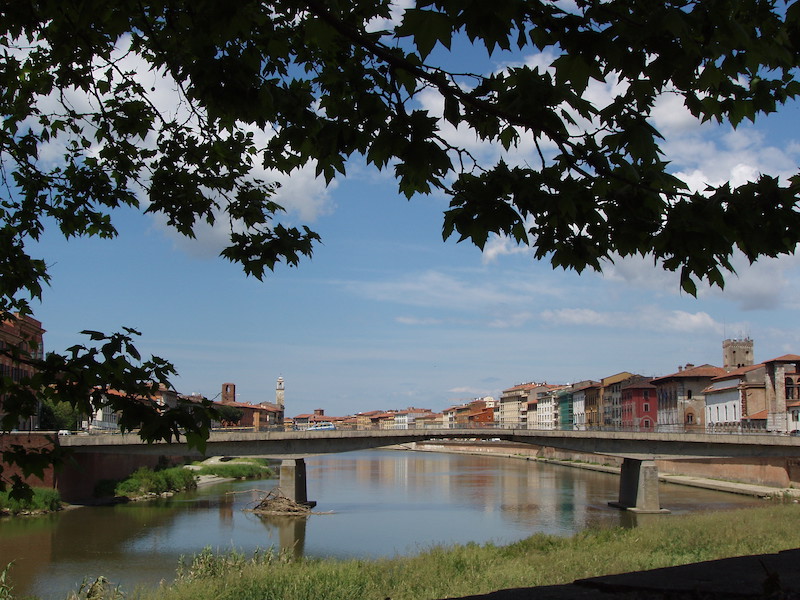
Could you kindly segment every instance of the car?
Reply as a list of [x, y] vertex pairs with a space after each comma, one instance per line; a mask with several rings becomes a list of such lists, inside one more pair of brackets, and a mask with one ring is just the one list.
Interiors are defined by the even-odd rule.
[[307, 431], [335, 430], [336, 426], [331, 422], [321, 422], [308, 426]]

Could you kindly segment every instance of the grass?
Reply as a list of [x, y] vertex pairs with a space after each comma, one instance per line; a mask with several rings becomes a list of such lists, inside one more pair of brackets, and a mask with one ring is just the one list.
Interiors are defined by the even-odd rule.
[[642, 570], [741, 555], [769, 553], [800, 546], [800, 508], [793, 504], [686, 516], [666, 516], [632, 529], [617, 528], [588, 530], [568, 539], [539, 534], [507, 546], [470, 544], [450, 547], [435, 547], [416, 556], [377, 560], [334, 560], [300, 559], [296, 561], [269, 553], [260, 553], [249, 559], [235, 552], [215, 554], [207, 550], [182, 564], [176, 583], [132, 596], [141, 600], [262, 600], [276, 598], [283, 600], [353, 600], [364, 599], [421, 600], [488, 593], [498, 589], [563, 584], [583, 577]]
[[202, 475], [214, 475], [219, 477], [241, 479], [268, 478], [273, 477], [273, 471], [267, 467], [259, 464], [247, 462], [249, 463], [231, 463], [223, 464], [203, 465], [196, 473]]
[[0, 492], [0, 512], [14, 515], [26, 512], [47, 512], [60, 510], [62, 504], [60, 495], [57, 490], [50, 488], [32, 488], [32, 497], [28, 500], [11, 498], [8, 491]]
[[154, 470], [147, 467], [141, 467], [127, 478], [121, 481], [100, 481], [94, 493], [99, 496], [106, 496], [111, 495], [133, 497], [139, 497], [147, 495], [187, 490], [196, 488], [196, 481], [193, 472], [181, 467], [175, 467], [158, 470]]

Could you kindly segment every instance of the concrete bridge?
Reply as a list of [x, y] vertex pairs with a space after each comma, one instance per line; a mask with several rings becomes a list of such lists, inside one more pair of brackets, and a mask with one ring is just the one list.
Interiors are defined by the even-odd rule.
[[207, 456], [258, 456], [283, 459], [280, 474], [280, 485], [283, 492], [299, 502], [307, 502], [304, 459], [311, 456], [367, 449], [437, 439], [493, 439], [623, 458], [619, 488], [619, 500], [611, 505], [639, 512], [662, 512], [658, 495], [658, 471], [654, 461], [658, 459], [685, 459], [751, 457], [800, 457], [800, 438], [761, 434], [651, 433], [616, 431], [576, 431], [488, 428], [455, 429], [360, 430], [243, 432], [239, 431], [216, 431], [211, 433], [204, 454], [181, 443], [145, 443], [136, 435], [107, 434], [83, 436], [59, 436], [61, 447], [70, 448], [78, 455], [127, 454], [200, 458]]

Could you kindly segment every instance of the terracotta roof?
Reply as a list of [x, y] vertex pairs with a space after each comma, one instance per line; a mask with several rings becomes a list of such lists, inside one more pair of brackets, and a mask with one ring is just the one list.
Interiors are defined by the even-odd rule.
[[734, 390], [739, 388], [739, 382], [732, 382], [731, 384], [726, 386], [722, 387], [709, 386], [703, 389], [701, 393], [705, 395], [712, 395], [715, 393], [727, 391]]
[[623, 382], [620, 389], [629, 389], [633, 388], [644, 389], [650, 389], [656, 387], [651, 383], [653, 378], [633, 378], [624, 382]]
[[442, 413], [428, 413], [419, 416], [418, 415], [417, 420], [434, 420], [442, 417]]
[[652, 379], [653, 383], [662, 382], [670, 379], [689, 378], [701, 378], [706, 377], [711, 378], [726, 374], [726, 371], [720, 367], [718, 367], [708, 364], [688, 368], [666, 376], [656, 378]]
[[734, 378], [747, 373], [754, 370], [764, 367], [764, 363], [759, 363], [759, 364], [741, 367], [714, 378], [714, 382], [715, 381], [723, 380], [729, 378]]
[[744, 416], [743, 419], [752, 420], [763, 420], [767, 419], [768, 415], [768, 410], [763, 410], [746, 416]]
[[548, 384], [544, 383], [528, 382], [530, 383], [519, 384], [505, 390], [503, 390], [503, 393], [515, 391], [521, 391], [533, 389], [537, 387], [545, 386]]
[[800, 356], [792, 354], [787, 354], [764, 362], [765, 364], [769, 363], [778, 362], [800, 362]]

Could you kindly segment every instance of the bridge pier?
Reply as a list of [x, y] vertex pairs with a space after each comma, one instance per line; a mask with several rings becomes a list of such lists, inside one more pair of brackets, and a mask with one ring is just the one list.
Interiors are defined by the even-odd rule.
[[306, 467], [304, 459], [283, 459], [280, 468], [280, 488], [283, 495], [288, 498], [300, 504], [304, 504], [312, 507], [316, 505], [316, 502], [308, 501], [307, 494], [306, 471]]
[[616, 503], [611, 501], [608, 505], [639, 513], [670, 513], [668, 509], [662, 509], [660, 505], [658, 485], [658, 471], [656, 463], [651, 460], [643, 460], [628, 458], [624, 458], [620, 472], [619, 499]]

